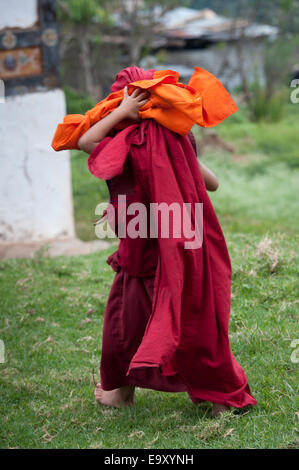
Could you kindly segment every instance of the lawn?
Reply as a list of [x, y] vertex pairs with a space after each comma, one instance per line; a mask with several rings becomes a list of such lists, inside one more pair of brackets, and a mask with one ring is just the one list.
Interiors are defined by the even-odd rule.
[[[217, 173], [220, 183], [219, 190], [211, 196], [225, 234], [232, 261], [233, 277], [230, 337], [232, 350], [246, 372], [252, 392], [258, 401], [258, 406], [240, 411], [234, 410], [216, 419], [210, 418], [211, 403], [194, 405], [185, 393], [173, 394], [141, 389], [137, 389], [134, 407], [120, 410], [104, 408], [93, 401], [93, 374], [98, 378], [102, 322], [105, 303], [114, 274], [104, 260], [115, 248], [86, 256], [49, 258], [45, 250], [41, 250], [34, 259], [10, 259], [0, 263], [0, 287], [1, 309], [0, 337], [5, 343], [5, 362], [1, 365], [0, 394], [0, 447], [39, 448], [285, 448], [299, 447], [296, 429], [298, 422], [297, 384], [298, 365], [292, 344], [299, 336], [297, 329], [299, 300], [298, 275], [298, 238], [299, 133], [295, 126], [294, 105], [281, 123], [248, 124], [245, 111], [218, 127], [221, 137], [236, 147], [235, 155], [212, 150], [203, 156], [203, 161]], [[77, 232], [84, 239], [94, 239], [92, 224], [96, 204], [107, 199], [106, 185], [88, 174], [85, 155], [76, 151], [72, 157], [75, 210]]]

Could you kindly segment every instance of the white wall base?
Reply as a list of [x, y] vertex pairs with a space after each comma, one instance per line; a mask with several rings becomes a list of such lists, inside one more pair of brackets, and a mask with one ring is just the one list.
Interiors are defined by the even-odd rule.
[[5, 103], [0, 105], [0, 240], [14, 242], [36, 241], [56, 237], [74, 237], [73, 207], [71, 181], [70, 153], [66, 151], [56, 153], [51, 147], [51, 143], [57, 124], [62, 121], [66, 113], [64, 93], [58, 89], [53, 91], [32, 93], [6, 98]]

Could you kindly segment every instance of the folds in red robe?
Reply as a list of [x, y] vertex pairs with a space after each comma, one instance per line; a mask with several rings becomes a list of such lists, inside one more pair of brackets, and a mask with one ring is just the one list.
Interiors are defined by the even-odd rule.
[[[141, 190], [134, 193], [134, 201], [172, 204], [176, 201], [182, 209], [184, 203], [203, 203], [203, 242], [201, 247], [196, 249], [185, 249], [183, 243], [187, 240], [182, 233], [182, 238], [165, 238], [159, 237], [154, 245], [152, 239], [133, 239], [129, 237], [121, 239], [118, 253], [121, 267], [132, 276], [143, 277], [145, 263], [137, 262], [142, 253], [157, 255], [152, 310], [141, 342], [128, 367], [127, 376], [137, 384], [158, 374], [183, 383], [193, 402], [210, 401], [240, 408], [257, 403], [250, 390], [245, 372], [235, 359], [230, 347], [228, 334], [231, 291], [231, 263], [223, 234], [207, 192], [194, 150], [188, 137], [174, 133], [152, 119], [148, 119], [124, 129], [113, 138], [108, 137], [99, 144], [89, 157], [89, 169], [96, 177], [113, 181], [129, 164]], [[150, 270], [150, 256], [148, 256]]]

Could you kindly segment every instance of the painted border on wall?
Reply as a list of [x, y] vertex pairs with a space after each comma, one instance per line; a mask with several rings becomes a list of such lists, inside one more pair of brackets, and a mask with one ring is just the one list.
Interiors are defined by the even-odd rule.
[[[58, 35], [56, 7], [56, 0], [38, 0], [38, 23], [29, 29], [10, 28], [0, 31], [0, 50], [11, 51], [28, 47], [40, 47], [42, 55], [42, 74], [28, 77], [20, 77], [8, 79], [4, 79], [6, 96], [12, 96], [29, 92], [44, 91], [60, 87], [59, 58]], [[5, 46], [5, 38], [9, 34], [13, 39], [14, 43], [12, 48]]]

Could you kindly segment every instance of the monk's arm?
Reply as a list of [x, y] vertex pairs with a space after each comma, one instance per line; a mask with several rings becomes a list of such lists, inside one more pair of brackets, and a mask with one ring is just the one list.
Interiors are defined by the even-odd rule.
[[127, 87], [125, 87], [124, 94], [124, 98], [120, 105], [117, 108], [104, 118], [99, 121], [95, 124], [80, 137], [78, 141], [78, 147], [82, 150], [89, 154], [93, 151], [100, 141], [104, 139], [115, 126], [120, 122], [126, 119], [130, 119], [135, 122], [139, 119], [138, 114], [139, 109], [148, 101], [148, 93], [144, 93], [139, 89], [135, 89], [131, 95], [128, 95]]
[[215, 174], [201, 162], [199, 162], [200, 168], [204, 179], [205, 185], [207, 190], [212, 191], [216, 191], [218, 188], [218, 180]]
[[103, 140], [109, 133], [118, 123], [124, 119], [124, 117], [121, 109], [118, 107], [104, 118], [99, 121], [95, 124], [80, 137], [78, 141], [78, 147], [85, 152], [89, 154], [91, 153], [101, 140]]

